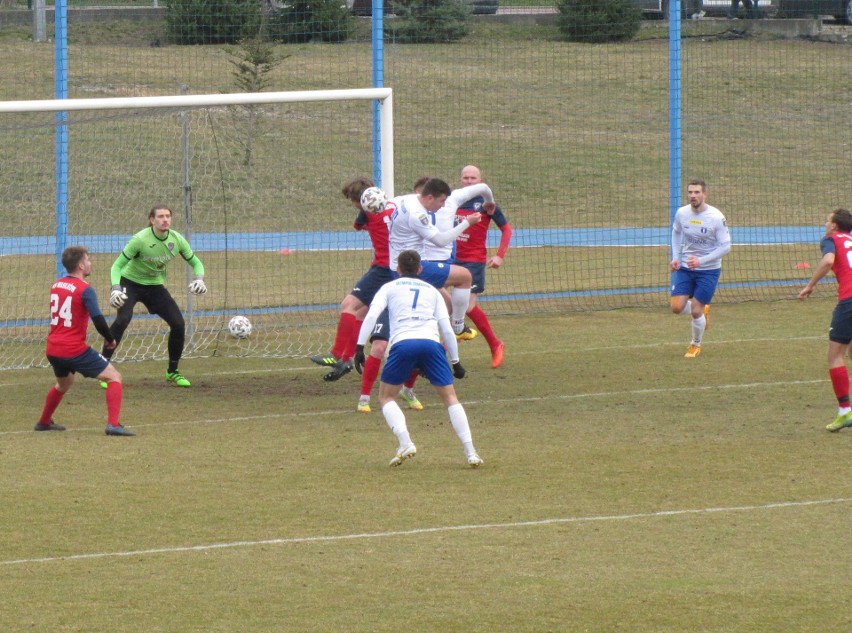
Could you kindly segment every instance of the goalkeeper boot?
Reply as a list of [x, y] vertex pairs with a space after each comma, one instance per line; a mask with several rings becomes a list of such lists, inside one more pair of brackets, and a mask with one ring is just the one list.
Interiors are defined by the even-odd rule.
[[389, 466], [394, 467], [401, 465], [404, 461], [413, 457], [416, 455], [416, 449], [415, 444], [411, 443], [404, 447], [400, 447], [394, 457], [389, 461]]
[[337, 361], [331, 371], [324, 375], [323, 379], [328, 382], [333, 382], [338, 380], [352, 371], [353, 367], [352, 360], [347, 361]]
[[365, 397], [362, 396], [359, 400], [357, 407], [357, 412], [362, 413], [371, 413], [370, 401], [369, 396]]
[[845, 414], [839, 414], [831, 423], [826, 426], [826, 429], [831, 432], [837, 432], [844, 428], [852, 426], [852, 411]]
[[36, 431], [62, 431], [66, 430], [65, 426], [57, 424], [52, 420], [47, 423], [43, 423], [39, 422], [35, 424], [34, 429]]
[[178, 386], [183, 387], [190, 387], [191, 385], [190, 381], [178, 371], [172, 372], [166, 372], [166, 378], [167, 382], [171, 382]]
[[699, 356], [701, 352], [701, 345], [690, 344], [687, 351], [684, 356], [686, 358], [695, 358]]
[[105, 430], [105, 434], [109, 436], [123, 436], [127, 437], [131, 436], [135, 436], [135, 433], [127, 429], [121, 425], [113, 425], [107, 424]]
[[466, 326], [462, 331], [456, 334], [457, 340], [466, 341], [474, 339], [479, 334], [476, 330]]
[[341, 360], [331, 354], [325, 356], [309, 356], [309, 359], [313, 362], [321, 366], [326, 367], [333, 367], [337, 365]]
[[407, 387], [403, 387], [400, 392], [400, 396], [410, 409], [419, 411], [424, 409], [423, 405], [418, 399], [413, 389]]
[[476, 452], [475, 452], [467, 456], [467, 462], [470, 467], [471, 468], [475, 469], [482, 465], [483, 461]]

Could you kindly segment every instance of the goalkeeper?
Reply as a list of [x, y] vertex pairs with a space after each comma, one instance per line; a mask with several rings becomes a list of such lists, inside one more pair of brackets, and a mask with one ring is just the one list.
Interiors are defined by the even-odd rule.
[[[117, 309], [117, 316], [110, 328], [113, 337], [118, 344], [132, 319], [135, 303], [140, 302], [148, 309], [149, 313], [158, 315], [169, 325], [168, 348], [168, 368], [165, 376], [167, 381], [181, 387], [190, 387], [191, 383], [178, 369], [185, 342], [185, 320], [178, 305], [164, 285], [167, 273], [167, 264], [179, 255], [192, 267], [195, 278], [189, 286], [190, 291], [197, 295], [206, 293], [207, 289], [203, 279], [204, 269], [202, 262], [194, 253], [189, 243], [181, 234], [171, 229], [172, 213], [167, 206], [155, 206], [148, 214], [150, 226], [133, 235], [113, 264], [110, 272], [112, 288], [109, 302], [112, 307]], [[109, 360], [115, 350], [104, 346], [102, 353]]]

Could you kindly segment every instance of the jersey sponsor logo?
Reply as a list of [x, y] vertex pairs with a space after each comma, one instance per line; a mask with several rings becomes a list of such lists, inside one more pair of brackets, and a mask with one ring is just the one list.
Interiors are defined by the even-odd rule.
[[695, 225], [702, 225], [702, 220], [692, 219], [689, 221], [690, 224]]

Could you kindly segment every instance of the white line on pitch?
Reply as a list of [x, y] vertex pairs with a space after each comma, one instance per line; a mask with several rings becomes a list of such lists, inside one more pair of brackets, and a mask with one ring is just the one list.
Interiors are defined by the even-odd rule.
[[[695, 392], [705, 390], [710, 391], [720, 389], [745, 389], [768, 388], [796, 385], [811, 385], [825, 383], [828, 379], [781, 381], [759, 383], [736, 383], [732, 384], [653, 388], [623, 391], [588, 392], [584, 393], [498, 399], [463, 400], [463, 404], [467, 406], [493, 405], [506, 403], [527, 402], [535, 402], [551, 400], [568, 400], [590, 398], [637, 396], [662, 393]], [[132, 429], [209, 424], [215, 424], [233, 422], [249, 422], [288, 417], [299, 418], [350, 414], [351, 410], [338, 410], [332, 410], [305, 412], [284, 412], [273, 414], [194, 420], [185, 420], [147, 424], [133, 424]], [[11, 431], [0, 431], [0, 436], [26, 434], [33, 433], [29, 428]], [[102, 426], [96, 427], [81, 427], [67, 430], [82, 432], [101, 431]]]
[[547, 525], [622, 521], [717, 513], [754, 511], [846, 503], [852, 502], [852, 498], [836, 498], [830, 499], [783, 502], [754, 505], [673, 510], [630, 514], [559, 518], [513, 522], [462, 525], [363, 533], [305, 537], [294, 537], [247, 541], [238, 541], [201, 545], [168, 547], [126, 551], [104, 552], [0, 561], [0, 565], [16, 565], [78, 560], [206, 551], [247, 547], [341, 541], [363, 539], [373, 539], [461, 531], [543, 526]]

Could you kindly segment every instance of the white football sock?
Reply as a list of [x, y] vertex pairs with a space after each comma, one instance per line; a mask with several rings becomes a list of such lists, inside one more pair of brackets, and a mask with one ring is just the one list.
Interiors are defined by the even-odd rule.
[[412, 443], [407, 427], [405, 417], [401, 409], [395, 401], [390, 401], [382, 407], [382, 411], [387, 423], [398, 439], [400, 448], [405, 447]]
[[448, 407], [448, 412], [451, 423], [454, 430], [461, 441], [468, 455], [475, 451], [473, 450], [472, 437], [467, 416], [465, 411], [461, 403], [457, 403]]
[[692, 344], [700, 346], [706, 326], [706, 319], [703, 314], [697, 319], [693, 318], [691, 323], [692, 335]]
[[687, 300], [684, 307], [678, 314], [681, 315], [687, 314], [691, 314], [692, 303], [691, 300]]
[[470, 288], [465, 289], [453, 287], [451, 295], [452, 313], [452, 322], [455, 333], [460, 333], [464, 328], [464, 323], [465, 315], [469, 306], [470, 300]]

